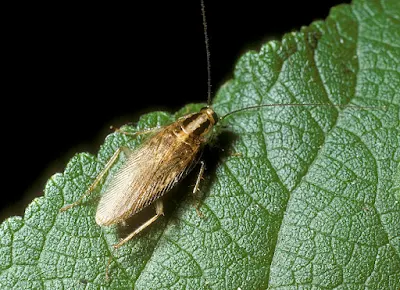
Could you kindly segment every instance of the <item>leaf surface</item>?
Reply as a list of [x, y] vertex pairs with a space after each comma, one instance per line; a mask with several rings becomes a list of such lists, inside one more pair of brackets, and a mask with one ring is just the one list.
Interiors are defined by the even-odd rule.
[[[240, 112], [224, 119], [216, 145], [223, 143], [228, 154], [219, 152], [206, 171], [202, 189], [202, 219], [194, 211], [191, 189], [186, 185], [178, 186], [178, 193], [171, 198], [165, 217], [114, 253], [111, 246], [119, 240], [121, 230], [116, 227], [98, 227], [94, 220], [97, 201], [106, 182], [81, 205], [60, 214], [61, 207], [78, 199], [90, 185], [119, 146], [135, 147], [142, 140], [117, 133], [109, 134], [96, 157], [85, 153], [77, 154], [69, 163], [64, 172], [53, 176], [47, 184], [44, 197], [35, 199], [26, 210], [24, 217], [11, 217], [0, 226], [0, 289], [292, 289], [296, 288], [333, 289], [400, 289], [400, 283], [400, 90], [400, 6], [396, 0], [376, 1], [359, 1], [335, 7], [325, 21], [316, 22], [298, 32], [285, 35], [281, 42], [274, 41], [266, 44], [258, 52], [247, 52], [237, 64], [234, 78], [220, 89], [212, 105], [220, 116], [237, 109], [262, 104], [293, 103], [304, 104], [339, 104], [343, 106], [271, 107]], [[170, 123], [177, 117], [201, 107], [189, 104], [174, 116], [160, 112], [144, 115], [132, 131]], [[105, 268], [111, 254], [110, 281], [105, 280]], [[350, 105], [382, 107], [373, 109], [355, 109]], [[113, 168], [107, 179], [112, 178]]]

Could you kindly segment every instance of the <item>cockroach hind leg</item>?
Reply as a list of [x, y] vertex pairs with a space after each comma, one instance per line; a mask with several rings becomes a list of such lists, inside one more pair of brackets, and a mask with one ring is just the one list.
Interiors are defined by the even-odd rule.
[[[162, 215], [164, 215], [163, 206], [163, 204], [161, 200], [157, 200], [155, 203], [156, 215], [147, 221], [133, 232], [123, 239], [118, 243], [114, 245], [113, 246], [114, 250], [118, 249], [120, 247], [131, 239], [147, 227], [151, 225], [154, 222]], [[105, 275], [107, 282], [110, 278], [110, 266], [114, 255], [112, 252], [108, 260], [106, 268], [106, 273]], [[125, 221], [121, 222], [126, 224]]]
[[59, 212], [63, 212], [69, 209], [78, 205], [88, 196], [93, 192], [104, 176], [109, 170], [116, 161], [118, 158], [121, 152], [123, 151], [127, 154], [129, 152], [129, 148], [125, 147], [120, 147], [115, 151], [113, 155], [107, 163], [104, 169], [99, 173], [94, 181], [83, 195], [77, 200], [71, 204], [66, 205], [61, 208]]
[[161, 216], [164, 215], [163, 207], [163, 203], [161, 200], [157, 200], [155, 203], [156, 209], [156, 215], [155, 215], [139, 227], [136, 229], [130, 234], [119, 242], [117, 244], [113, 245], [114, 249], [118, 249], [119, 248], [138, 234], [143, 230], [149, 226], [154, 222]]

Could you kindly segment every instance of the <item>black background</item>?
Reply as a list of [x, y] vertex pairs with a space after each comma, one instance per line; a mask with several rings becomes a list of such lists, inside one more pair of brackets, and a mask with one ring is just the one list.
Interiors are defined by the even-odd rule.
[[[173, 112], [189, 102], [206, 102], [207, 88], [206, 58], [200, 4], [199, 0], [185, 1], [150, 1], [125, 4], [67, 4], [20, 4], [2, 9], [7, 16], [2, 38], [3, 58], [3, 86], [1, 102], [2, 142], [3, 148], [1, 202], [0, 220], [12, 215], [23, 215], [23, 210], [34, 197], [42, 195], [45, 183], [54, 173], [63, 171], [68, 161], [75, 153], [85, 151], [95, 154], [109, 130], [110, 125], [118, 126], [131, 121], [135, 122], [142, 113], [161, 109]], [[329, 14], [329, 8], [345, 1], [319, 1], [315, 3], [308, 1], [262, 1], [248, 0], [244, 1], [206, 0], [206, 10], [211, 53], [212, 75], [212, 88], [216, 89], [231, 77], [234, 66], [240, 55], [250, 49], [259, 49], [261, 44], [271, 39], [280, 39], [284, 33], [297, 30], [304, 25], [309, 25], [312, 21], [324, 19]]]

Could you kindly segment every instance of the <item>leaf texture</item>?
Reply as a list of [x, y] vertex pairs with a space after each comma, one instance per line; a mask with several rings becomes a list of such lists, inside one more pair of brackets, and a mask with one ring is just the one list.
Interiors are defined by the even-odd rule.
[[[281, 42], [273, 41], [263, 45], [259, 52], [249, 51], [238, 61], [234, 78], [220, 89], [212, 105], [220, 116], [236, 109], [260, 104], [303, 103], [341, 104], [343, 106], [274, 107], [245, 111], [226, 117], [217, 142], [227, 144], [227, 151], [241, 154], [226, 154], [206, 170], [201, 210], [205, 218], [199, 217], [193, 207], [192, 189], [184, 185], [178, 191], [186, 193], [170, 199], [170, 209], [162, 219], [114, 253], [111, 246], [119, 240], [117, 227], [98, 227], [95, 222], [96, 199], [101, 194], [102, 186], [83, 204], [63, 213], [58, 212], [62, 206], [75, 200], [85, 191], [119, 146], [135, 148], [141, 140], [116, 133], [108, 135], [96, 158], [86, 153], [78, 154], [70, 161], [64, 172], [53, 176], [47, 184], [44, 196], [34, 200], [26, 210], [24, 217], [11, 217], [0, 226], [0, 289], [319, 289], [400, 289], [400, 206], [399, 202], [400, 122], [400, 8], [396, 0], [368, 1], [357, 0], [350, 5], [334, 7], [325, 21], [317, 21], [298, 32], [285, 35]], [[167, 124], [182, 114], [199, 109], [198, 105], [189, 105], [173, 116], [159, 112], [142, 116], [135, 130]], [[107, 281], [104, 276], [109, 255], [113, 256], [110, 268], [112, 279]], [[382, 107], [373, 109], [355, 109], [350, 105]], [[113, 168], [104, 184], [112, 180]]]

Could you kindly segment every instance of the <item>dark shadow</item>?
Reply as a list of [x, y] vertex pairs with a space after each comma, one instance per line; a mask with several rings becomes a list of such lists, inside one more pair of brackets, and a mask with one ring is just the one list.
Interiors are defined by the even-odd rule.
[[216, 171], [217, 167], [233, 154], [232, 147], [233, 143], [239, 138], [239, 136], [230, 131], [223, 131], [214, 138], [212, 143], [211, 143], [204, 149], [203, 158], [206, 165], [206, 169], [204, 175], [204, 179], [201, 185], [201, 192], [204, 193], [201, 197], [201, 200], [203, 200], [207, 197], [210, 187], [215, 181], [216, 175]]

